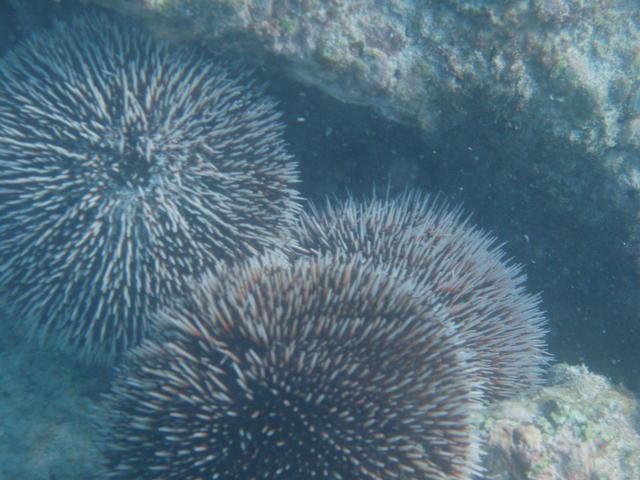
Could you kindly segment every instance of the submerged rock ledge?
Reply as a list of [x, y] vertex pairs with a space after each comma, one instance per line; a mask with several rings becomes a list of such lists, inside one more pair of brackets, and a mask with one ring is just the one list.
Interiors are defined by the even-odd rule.
[[[630, 219], [640, 208], [640, 202], [627, 199], [630, 192], [640, 193], [640, 161], [636, 153], [640, 145], [640, 50], [640, 12], [629, 0], [518, 0], [502, 1], [450, 0], [440, 1], [404, 0], [364, 2], [351, 0], [93, 0], [97, 3], [143, 18], [163, 37], [204, 40], [234, 52], [260, 56], [266, 63], [277, 59], [294, 78], [315, 86], [343, 101], [370, 106], [387, 118], [420, 128], [427, 136], [443, 134], [446, 130], [470, 123], [470, 117], [486, 111], [486, 117], [477, 118], [480, 130], [495, 122], [495, 135], [503, 137], [513, 132], [530, 136], [529, 148], [541, 140], [569, 145], [575, 156], [563, 150], [547, 166], [539, 165], [541, 178], [561, 174], [570, 187], [588, 198], [589, 183], [572, 180], [570, 168], [558, 164], [580, 161], [580, 157], [596, 154], [594, 175], [606, 174], [599, 182], [609, 184], [610, 200]], [[563, 196], [551, 191], [561, 203], [560, 208], [570, 208]], [[525, 149], [518, 154], [528, 157]]]
[[557, 364], [550, 369], [549, 385], [530, 395], [496, 404], [482, 421], [481, 428], [487, 435], [485, 450], [486, 455], [484, 464], [490, 478], [497, 480], [580, 480], [590, 478], [613, 480], [630, 480], [640, 478], [640, 437], [637, 428], [640, 413], [637, 401], [631, 394], [614, 386], [604, 377], [592, 373], [584, 366], [569, 366], [565, 364]]

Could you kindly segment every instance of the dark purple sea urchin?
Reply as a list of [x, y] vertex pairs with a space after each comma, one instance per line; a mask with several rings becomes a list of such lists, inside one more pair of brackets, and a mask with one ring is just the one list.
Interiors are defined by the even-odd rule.
[[200, 286], [181, 304], [163, 312], [157, 325], [162, 334], [132, 351], [98, 414], [109, 479], [179, 479], [183, 480], [316, 479], [368, 480], [409, 479], [452, 480], [468, 479], [477, 468], [478, 452], [472, 422], [478, 407], [479, 388], [474, 368], [459, 340], [432, 309], [413, 300], [414, 283], [403, 281], [393, 269], [377, 267], [357, 256], [349, 260], [328, 257], [300, 258], [293, 266], [273, 258], [251, 261], [245, 266], [229, 268]]
[[469, 224], [459, 209], [449, 210], [446, 205], [414, 193], [408, 193], [394, 200], [375, 199], [366, 203], [350, 199], [343, 203], [329, 203], [324, 210], [314, 210], [302, 216], [298, 233], [301, 246], [312, 251], [350, 256], [357, 252], [381, 265], [387, 265], [405, 272], [406, 278], [414, 282], [426, 302], [439, 304], [447, 322], [457, 326], [464, 341], [485, 381], [485, 389], [491, 399], [507, 397], [541, 383], [544, 369], [549, 360], [544, 339], [546, 318], [539, 306], [539, 298], [526, 292], [524, 287], [525, 277], [521, 267], [508, 262], [505, 254], [492, 236]]
[[81, 15], [68, 23], [56, 22], [51, 31], [36, 34], [0, 60], [0, 286], [6, 299], [14, 308], [14, 315], [40, 338], [54, 336], [92, 356], [119, 352], [139, 342], [147, 330], [149, 314], [183, 290], [190, 276], [199, 274], [218, 261], [291, 246], [290, 230], [298, 210], [297, 171], [281, 139], [282, 129], [272, 101], [244, 75], [237, 77], [196, 50], [156, 41], [138, 27], [108, 15]]

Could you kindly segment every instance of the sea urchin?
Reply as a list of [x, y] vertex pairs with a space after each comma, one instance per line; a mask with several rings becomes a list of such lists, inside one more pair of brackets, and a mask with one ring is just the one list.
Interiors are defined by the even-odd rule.
[[350, 256], [357, 252], [378, 264], [400, 269], [405, 277], [416, 283], [416, 294], [421, 291], [425, 302], [439, 304], [446, 321], [458, 329], [483, 378], [487, 399], [508, 397], [541, 383], [545, 366], [549, 360], [544, 339], [546, 318], [539, 306], [539, 297], [529, 294], [524, 287], [525, 276], [521, 267], [507, 261], [505, 254], [492, 236], [471, 225], [458, 209], [450, 209], [444, 204], [415, 193], [407, 193], [394, 200], [376, 199], [368, 201], [348, 200], [342, 203], [330, 202], [324, 210], [314, 209], [302, 215], [297, 232], [301, 247], [310, 251]]
[[162, 334], [134, 349], [120, 369], [114, 388], [98, 410], [109, 479], [159, 479], [163, 478], [237, 480], [260, 479], [340, 479], [344, 480], [417, 479], [446, 480], [468, 479], [477, 466], [478, 454], [472, 423], [479, 402], [473, 367], [457, 337], [437, 318], [438, 313], [414, 302], [413, 283], [404, 281], [393, 272], [356, 257], [349, 260], [322, 257], [299, 259], [294, 266], [272, 259], [252, 260], [246, 265], [229, 269], [199, 286], [186, 301], [163, 312], [158, 325]]
[[106, 14], [84, 14], [68, 23], [57, 21], [50, 31], [35, 34], [0, 60], [0, 287], [15, 313], [40, 338], [55, 336], [90, 356], [121, 351], [141, 340], [148, 328], [148, 315], [184, 289], [186, 280], [207, 270], [217, 261], [290, 246], [290, 231], [298, 206], [296, 165], [286, 151], [274, 103], [244, 75], [213, 61], [197, 49], [156, 41], [140, 27]]

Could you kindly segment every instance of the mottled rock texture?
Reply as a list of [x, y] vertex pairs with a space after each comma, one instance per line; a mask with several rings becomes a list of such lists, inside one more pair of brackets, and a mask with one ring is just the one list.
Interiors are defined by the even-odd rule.
[[[386, 117], [421, 128], [427, 134], [441, 135], [444, 130], [466, 123], [475, 105], [505, 127], [530, 131], [532, 135], [558, 139], [576, 147], [578, 152], [595, 153], [620, 190], [618, 201], [626, 205], [625, 192], [640, 190], [640, 163], [632, 153], [640, 144], [640, 90], [637, 78], [640, 71], [640, 13], [629, 0], [542, 0], [474, 1], [380, 0], [374, 1], [338, 0], [95, 0], [101, 4], [146, 17], [161, 35], [215, 41], [236, 52], [259, 52], [281, 62], [294, 77], [314, 85], [347, 102], [369, 105]], [[561, 169], [552, 163], [547, 169]]]
[[583, 480], [587, 479], [630, 480], [640, 478], [640, 437], [637, 430], [638, 410], [637, 400], [627, 392], [614, 386], [603, 377], [590, 373], [584, 366], [577, 367], [560, 364], [551, 368], [550, 385], [527, 397], [503, 402], [495, 406], [483, 421], [482, 428], [487, 434], [485, 465], [489, 477], [495, 480]]
[[512, 112], [521, 111], [528, 117], [544, 120], [548, 129], [558, 135], [597, 151], [621, 142], [638, 143], [638, 132], [632, 121], [640, 112], [640, 95], [635, 78], [640, 68], [637, 46], [640, 36], [636, 18], [639, 14], [626, 2], [542, 0], [478, 2], [470, 1], [381, 0], [366, 2], [351, 0], [141, 0], [115, 1], [99, 2], [126, 11], [145, 15], [164, 34], [201, 39], [234, 38], [233, 48], [255, 50], [259, 47], [282, 58], [295, 76], [325, 89], [345, 101], [371, 105], [388, 117], [418, 125], [427, 131], [436, 131], [459, 115], [467, 115], [466, 101], [470, 98], [500, 107], [501, 102], [509, 101]]

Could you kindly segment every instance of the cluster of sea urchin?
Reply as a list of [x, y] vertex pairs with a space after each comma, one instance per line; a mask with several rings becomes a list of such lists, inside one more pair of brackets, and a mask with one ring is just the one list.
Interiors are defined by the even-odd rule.
[[536, 297], [524, 292], [521, 268], [509, 265], [491, 237], [468, 225], [459, 212], [412, 194], [393, 201], [330, 203], [323, 212], [312, 211], [297, 221], [296, 167], [284, 148], [272, 102], [194, 50], [158, 42], [123, 21], [101, 16], [82, 16], [36, 36], [7, 55], [0, 65], [0, 287], [18, 315], [41, 337], [54, 335], [91, 356], [131, 349], [112, 388], [97, 411], [108, 479], [210, 479], [467, 480], [478, 472], [478, 442], [473, 423], [482, 402], [537, 385], [548, 358], [544, 348], [544, 320]]
[[195, 285], [192, 294], [177, 305], [160, 313], [158, 336], [133, 352], [100, 410], [109, 479], [137, 478], [297, 479], [304, 478], [369, 480], [373, 479], [468, 480], [478, 472], [479, 447], [473, 423], [481, 404], [539, 385], [548, 356], [544, 348], [544, 317], [538, 306], [538, 297], [525, 293], [521, 269], [506, 262], [504, 254], [491, 237], [469, 224], [459, 212], [414, 193], [395, 200], [349, 201], [302, 215], [297, 233], [301, 245], [308, 253], [290, 262], [268, 256], [231, 267], [222, 266], [205, 282]]
[[86, 356], [96, 358], [112, 355], [140, 342], [148, 330], [151, 313], [185, 290], [189, 278], [203, 273], [218, 262], [290, 246], [290, 231], [299, 208], [296, 166], [285, 149], [280, 122], [272, 100], [242, 74], [211, 60], [198, 49], [177, 46], [155, 40], [138, 26], [105, 14], [84, 14], [68, 22], [56, 22], [51, 31], [37, 33], [0, 60], [0, 289], [15, 314], [38, 338], [54, 338], [78, 348]]

